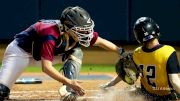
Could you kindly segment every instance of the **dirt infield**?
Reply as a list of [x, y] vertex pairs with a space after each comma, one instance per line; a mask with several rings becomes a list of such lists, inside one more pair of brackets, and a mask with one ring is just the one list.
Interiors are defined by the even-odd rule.
[[[28, 101], [36, 100], [40, 101], [45, 100], [55, 100], [60, 101], [60, 96], [58, 92], [59, 87], [63, 86], [62, 85], [62, 83], [60, 83], [52, 79], [48, 79], [50, 80], [43, 80], [42, 84], [14, 84], [14, 85], [11, 91], [10, 96], [10, 100], [13, 101], [17, 101], [21, 100]], [[96, 94], [102, 94], [99, 88], [100, 85], [103, 84], [109, 80], [81, 80], [82, 82], [81, 86], [82, 85], [86, 91], [86, 95], [82, 98], [90, 99], [87, 101], [92, 101], [98, 98], [99, 96]], [[81, 73], [81, 75], [100, 75], [105, 74], [109, 76], [114, 77], [115, 75], [115, 73]], [[42, 73], [24, 73], [20, 76], [30, 76], [35, 75], [40, 77], [41, 76], [47, 77], [47, 75]], [[120, 81], [119, 85], [115, 86], [115, 88], [119, 88], [117, 89], [121, 90], [121, 88], [125, 88], [128, 85]]]

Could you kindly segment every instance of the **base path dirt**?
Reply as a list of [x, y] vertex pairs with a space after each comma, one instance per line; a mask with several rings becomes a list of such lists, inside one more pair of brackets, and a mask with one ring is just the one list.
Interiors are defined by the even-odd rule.
[[[50, 80], [43, 80], [41, 84], [14, 84], [14, 85], [11, 91], [10, 96], [10, 100], [29, 100], [60, 100], [60, 96], [58, 92], [59, 87], [63, 86], [61, 85], [63, 84], [52, 79], [48, 79]], [[81, 84], [86, 91], [86, 93], [85, 97], [89, 97], [97, 95], [95, 94], [100, 91], [99, 86], [109, 81], [110, 80], [81, 80], [82, 82]], [[47, 77], [47, 75], [43, 73], [23, 73], [20, 77], [27, 76], [25, 77], [30, 76], [30, 77], [35, 75], [37, 78], [38, 76], [40, 77], [42, 76]], [[115, 75], [115, 73], [90, 73], [92, 74], [86, 73], [81, 73], [81, 75], [100, 75], [105, 74], [109, 76], [114, 77]], [[127, 87], [127, 84], [120, 82], [119, 84], [114, 87], [115, 88], [119, 89]]]

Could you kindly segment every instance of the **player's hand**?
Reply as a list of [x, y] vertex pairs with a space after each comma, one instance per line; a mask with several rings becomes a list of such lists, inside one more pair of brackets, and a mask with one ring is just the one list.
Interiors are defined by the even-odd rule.
[[116, 85], [117, 83], [121, 81], [121, 77], [120, 79], [119, 76], [117, 76], [110, 81], [105, 84], [101, 85], [100, 84], [100, 89], [107, 90], [111, 87]]
[[71, 80], [70, 85], [69, 86], [74, 90], [77, 95], [82, 96], [85, 94], [85, 90], [81, 87], [79, 83], [83, 83], [82, 82], [75, 80]]
[[137, 80], [139, 76], [140, 71], [139, 70], [133, 59], [133, 53], [127, 53], [123, 55], [123, 57], [118, 60], [115, 66], [115, 68], [116, 72], [119, 77], [120, 78], [125, 82], [130, 85], [133, 85]]
[[108, 90], [109, 87], [108, 84], [102, 84], [104, 85], [100, 85], [99, 88], [102, 90]]
[[111, 81], [110, 81], [105, 84], [99, 86], [99, 88], [103, 90], [107, 90], [111, 87], [115, 85], [113, 80]]

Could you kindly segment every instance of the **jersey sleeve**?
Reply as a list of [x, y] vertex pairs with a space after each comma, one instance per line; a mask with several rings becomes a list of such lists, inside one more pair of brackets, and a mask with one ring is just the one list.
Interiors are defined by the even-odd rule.
[[176, 53], [177, 52], [173, 52], [170, 56], [167, 62], [167, 73], [169, 74], [180, 73], [180, 69], [178, 59]]
[[91, 46], [94, 45], [94, 44], [96, 41], [98, 37], [98, 33], [96, 32], [94, 32], [93, 35], [93, 37], [90, 43]]
[[50, 41], [47, 41], [42, 44], [41, 53], [41, 59], [47, 59], [45, 60], [53, 61], [54, 57], [55, 43], [56, 42], [52, 40], [48, 40]]

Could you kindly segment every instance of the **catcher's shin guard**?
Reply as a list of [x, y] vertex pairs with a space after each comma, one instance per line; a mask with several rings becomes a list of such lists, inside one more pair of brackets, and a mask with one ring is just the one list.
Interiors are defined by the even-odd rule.
[[[79, 75], [80, 70], [82, 62], [83, 54], [83, 53], [81, 49], [77, 47], [76, 49], [75, 47], [69, 55], [68, 58], [65, 62], [63, 68], [65, 78], [66, 77], [70, 79], [77, 79], [77, 78]], [[71, 88], [67, 87], [67, 91], [73, 92]]]
[[6, 100], [9, 99], [10, 89], [4, 85], [2, 84], [0, 84], [0, 101]]
[[81, 66], [81, 64], [73, 60], [69, 59], [65, 62], [63, 69], [65, 77], [66, 77], [70, 79], [77, 79], [77, 77], [78, 77]]
[[63, 68], [64, 73], [65, 77], [69, 78], [70, 79], [77, 79], [77, 77], [78, 77], [81, 66], [83, 55], [83, 53], [81, 49], [77, 47], [78, 48], [74, 48], [72, 52], [72, 53], [69, 54], [68, 58], [65, 62]]

